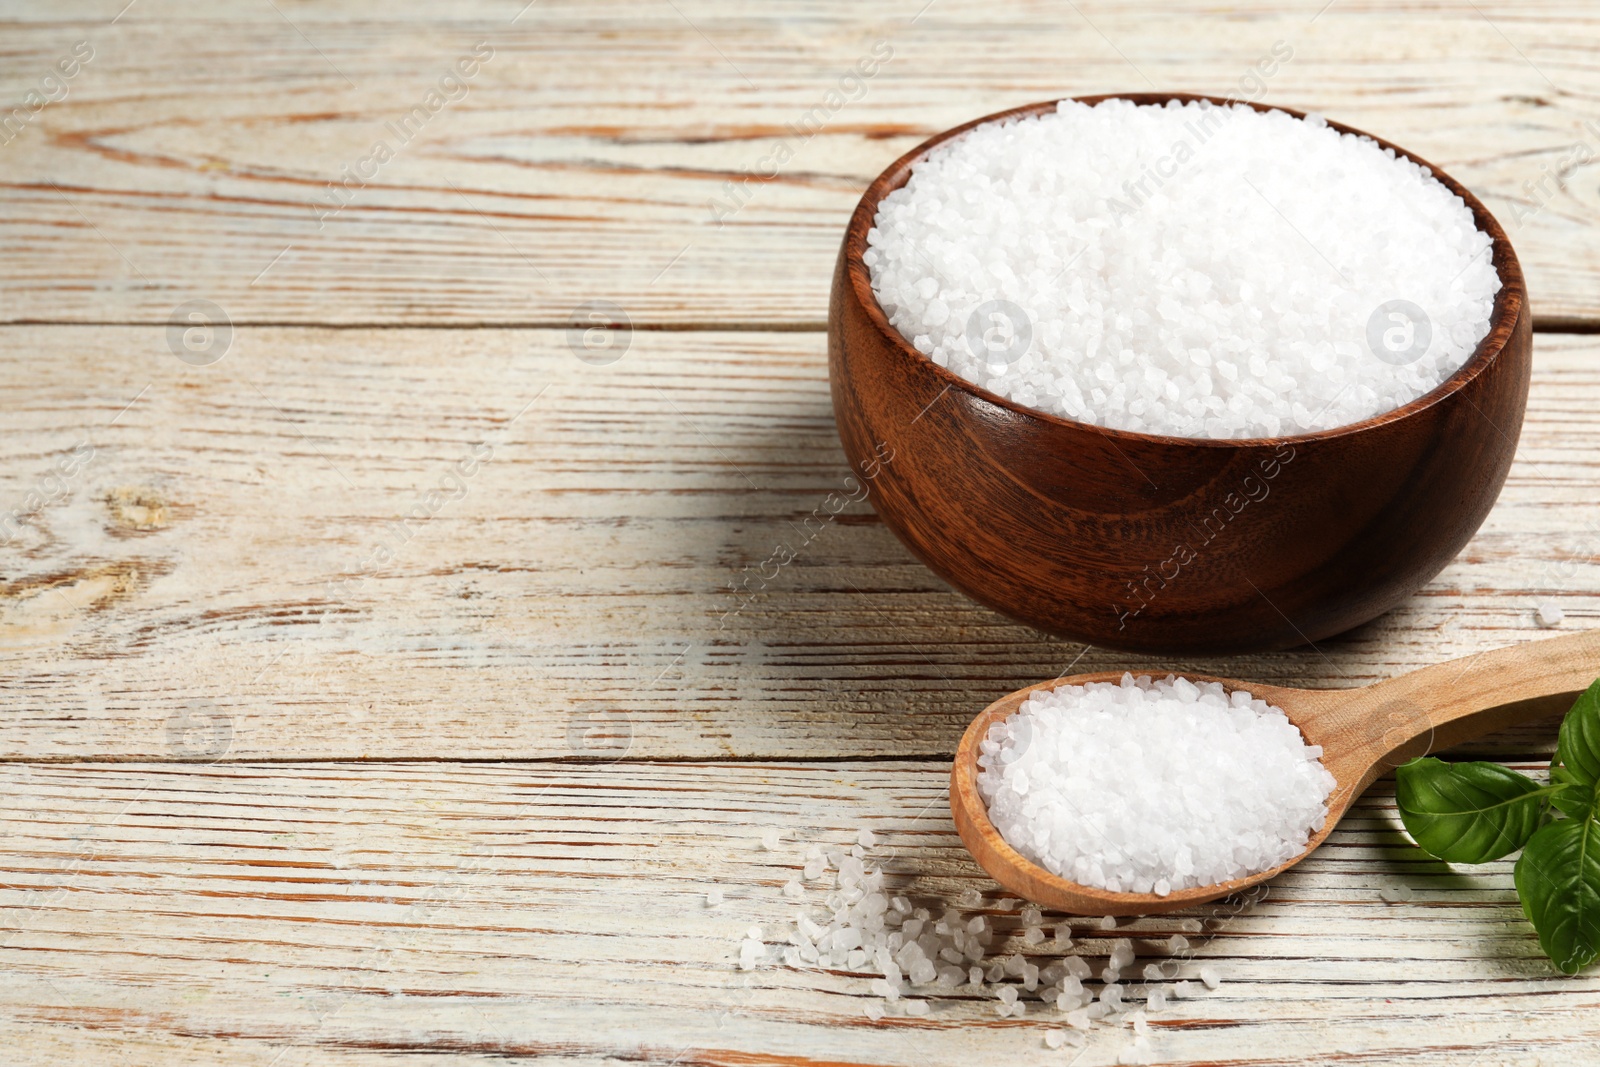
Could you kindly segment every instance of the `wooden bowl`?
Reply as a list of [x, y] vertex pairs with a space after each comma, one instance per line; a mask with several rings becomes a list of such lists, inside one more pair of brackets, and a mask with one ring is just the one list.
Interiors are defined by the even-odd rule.
[[[918, 353], [890, 324], [874, 295], [863, 255], [880, 199], [907, 181], [913, 163], [934, 147], [982, 123], [1054, 110], [1054, 100], [992, 115], [938, 135], [896, 161], [869, 186], [851, 218], [838, 259], [830, 301], [829, 348], [832, 399], [841, 440], [879, 515], [913, 553], [945, 580], [985, 605], [1043, 630], [1106, 647], [1161, 653], [1231, 653], [1291, 647], [1324, 638], [1373, 619], [1420, 588], [1461, 551], [1493, 506], [1512, 461], [1526, 403], [1531, 364], [1531, 321], [1522, 269], [1502, 228], [1479, 200], [1437, 167], [1378, 138], [1376, 142], [1423, 165], [1465, 202], [1493, 243], [1493, 261], [1502, 283], [1487, 336], [1464, 366], [1434, 391], [1394, 411], [1336, 429], [1293, 437], [1225, 440], [1179, 438], [1101, 428], [1019, 406], [961, 378]], [[1114, 94], [1139, 104], [1218, 99], [1182, 94]]]

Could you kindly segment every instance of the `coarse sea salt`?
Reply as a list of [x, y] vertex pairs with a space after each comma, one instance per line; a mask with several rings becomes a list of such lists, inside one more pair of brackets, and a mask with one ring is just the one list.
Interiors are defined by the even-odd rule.
[[[1158, 680], [1125, 674], [1118, 684], [1068, 685], [1032, 694], [1013, 715], [993, 725], [980, 745], [978, 785], [993, 826], [1023, 856], [1070, 881], [1115, 892], [1145, 893], [1210, 885], [1270, 869], [1299, 853], [1324, 822], [1334, 778], [1320, 763], [1321, 748], [1309, 745], [1281, 710], [1243, 692], [1173, 676]], [[1119, 970], [1124, 961], [1114, 955], [1109, 964]]]
[[[855, 971], [872, 997], [861, 1009], [872, 1023], [892, 1016], [921, 1017], [943, 1010], [972, 1011], [981, 1000], [983, 1013], [1016, 1020], [1037, 1014], [1045, 1023], [1068, 1028], [1045, 1031], [1046, 1048], [1083, 1047], [1091, 1038], [1088, 1032], [1132, 1027], [1131, 1037], [1117, 1049], [1118, 1062], [1150, 1063], [1155, 1057], [1145, 1012], [1167, 1009], [1184, 985], [1192, 997], [1205, 991], [1195, 983], [1120, 985], [1114, 977], [1136, 962], [1138, 950], [1131, 936], [1102, 936], [1098, 919], [1083, 935], [1102, 944], [1107, 960], [1098, 989], [1086, 986], [1094, 971], [1081, 955], [1042, 954], [1027, 936], [1048, 918], [1040, 907], [1006, 897], [988, 900], [969, 885], [956, 896], [958, 905], [983, 911], [973, 915], [930, 899], [917, 902], [895, 883], [915, 882], [915, 872], [887, 873], [857, 840], [863, 855], [813, 844], [805, 851], [806, 864], [821, 856], [825, 869], [807, 877], [824, 894], [821, 910], [801, 902], [781, 956], [788, 967]], [[741, 946], [739, 966], [747, 971], [768, 958], [754, 926]], [[1189, 946], [1180, 934], [1141, 942], [1147, 951]], [[1070, 922], [1064, 917], [1050, 917], [1063, 947], [1072, 947]], [[1203, 928], [1197, 919], [1166, 921], [1197, 932]], [[1176, 975], [1179, 960], [1163, 961]]]
[[908, 183], [880, 201], [864, 257], [878, 301], [899, 332], [935, 363], [1017, 404], [1096, 425], [1173, 436], [1219, 438], [1290, 436], [1357, 422], [1403, 405], [1431, 391], [1462, 366], [1488, 331], [1499, 282], [1490, 245], [1464, 201], [1421, 166], [1363, 137], [1339, 133], [1319, 118], [1200, 103], [1154, 105], [1112, 99], [1093, 106], [1062, 100], [1052, 114], [980, 125], [914, 164]]

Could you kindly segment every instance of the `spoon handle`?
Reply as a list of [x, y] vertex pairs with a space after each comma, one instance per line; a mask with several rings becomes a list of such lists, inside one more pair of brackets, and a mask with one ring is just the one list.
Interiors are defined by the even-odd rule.
[[1423, 668], [1373, 685], [1361, 691], [1367, 754], [1375, 766], [1374, 774], [1414, 756], [1447, 748], [1520, 722], [1565, 710], [1572, 696], [1584, 690], [1600, 676], [1600, 630], [1590, 630], [1550, 639], [1526, 642]]

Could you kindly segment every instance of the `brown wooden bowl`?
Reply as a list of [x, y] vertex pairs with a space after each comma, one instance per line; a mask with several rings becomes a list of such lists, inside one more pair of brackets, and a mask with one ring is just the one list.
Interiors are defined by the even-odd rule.
[[[1289, 647], [1331, 636], [1373, 619], [1420, 588], [1458, 554], [1492, 508], [1512, 461], [1526, 403], [1531, 365], [1531, 321], [1521, 267], [1503, 229], [1476, 197], [1433, 165], [1378, 138], [1372, 140], [1425, 166], [1465, 202], [1493, 243], [1493, 261], [1502, 283], [1487, 336], [1464, 366], [1435, 390], [1399, 409], [1337, 429], [1292, 437], [1224, 440], [1176, 438], [1096, 427], [1019, 406], [961, 378], [917, 352], [889, 322], [874, 295], [863, 255], [880, 199], [907, 181], [913, 164], [934, 147], [982, 123], [1052, 111], [1054, 100], [987, 116], [934, 137], [893, 163], [867, 188], [846, 229], [833, 282], [829, 320], [830, 387], [841, 441], [885, 524], [930, 568], [973, 599], [1040, 629], [1109, 648], [1167, 653], [1232, 653]], [[1140, 104], [1222, 99], [1185, 94], [1113, 94]], [[1091, 105], [1110, 96], [1078, 97]]]

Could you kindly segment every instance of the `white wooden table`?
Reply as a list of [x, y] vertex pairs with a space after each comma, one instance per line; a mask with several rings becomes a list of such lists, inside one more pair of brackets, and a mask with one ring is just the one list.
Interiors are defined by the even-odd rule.
[[[866, 1019], [867, 976], [735, 962], [748, 926], [779, 946], [798, 909], [780, 893], [810, 842], [840, 847], [870, 826], [899, 885], [930, 904], [990, 884], [960, 848], [945, 806], [946, 763], [965, 721], [994, 696], [1067, 669], [1194, 668], [1288, 684], [1349, 685], [1538, 635], [1534, 609], [1559, 604], [1570, 628], [1597, 624], [1600, 580], [1600, 12], [1590, 3], [1301, 2], [746, 4], [700, 0], [179, 3], [173, 0], [1, 2], [0, 186], [0, 830], [0, 1041], [17, 1064], [402, 1064], [418, 1056], [728, 1065], [1114, 1062], [1126, 1035], [1097, 1029], [1085, 1050], [1047, 1050], [1052, 1011], [1007, 1020], [969, 996], [938, 997], [928, 1018]], [[826, 284], [846, 214], [871, 176], [922, 138], [967, 118], [1055, 95], [1154, 88], [1226, 93], [1280, 40], [1294, 49], [1264, 99], [1318, 110], [1411, 147], [1469, 184], [1506, 222], [1527, 271], [1540, 333], [1521, 452], [1496, 510], [1462, 556], [1399, 610], [1323, 646], [1241, 660], [1137, 659], [1042, 636], [965, 601], [912, 560], [863, 503], [849, 506], [774, 576], [762, 563], [845, 478], [825, 385]], [[1154, 961], [1153, 939], [1189, 929], [1185, 975], [1213, 964], [1224, 985], [1150, 1018], [1163, 1063], [1598, 1063], [1600, 975], [1558, 976], [1521, 918], [1506, 863], [1451, 871], [1409, 847], [1381, 782], [1318, 854], [1237, 915], [1147, 919], [1118, 930]], [[744, 180], [859, 60], [886, 46], [893, 54], [771, 178]], [[625, 309], [612, 363], [580, 360], [566, 328], [575, 310], [599, 299]], [[1519, 767], [1542, 767], [1555, 733], [1542, 722], [1472, 747]], [[232, 324], [186, 350], [168, 320], [197, 300]], [[1085, 929], [1083, 953], [1104, 956], [1111, 941]]]

